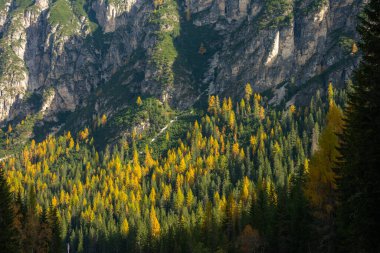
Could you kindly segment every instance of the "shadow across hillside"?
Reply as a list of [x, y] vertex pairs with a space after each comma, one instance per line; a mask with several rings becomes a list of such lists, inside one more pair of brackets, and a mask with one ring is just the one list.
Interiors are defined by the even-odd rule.
[[177, 0], [180, 28], [180, 33], [174, 40], [174, 44], [178, 55], [175, 60], [173, 65], [174, 79], [175, 85], [186, 85], [190, 87], [196, 97], [190, 104], [197, 107], [205, 107], [208, 94], [207, 90], [209, 83], [204, 79], [209, 78], [213, 79], [212, 73], [206, 73], [210, 68], [211, 61], [215, 53], [220, 50], [223, 37], [216, 30], [214, 24], [207, 24], [200, 26], [195, 25], [194, 22], [196, 19], [200, 18], [203, 12], [208, 12], [205, 10], [201, 13], [190, 14], [189, 6], [186, 5], [185, 1]]

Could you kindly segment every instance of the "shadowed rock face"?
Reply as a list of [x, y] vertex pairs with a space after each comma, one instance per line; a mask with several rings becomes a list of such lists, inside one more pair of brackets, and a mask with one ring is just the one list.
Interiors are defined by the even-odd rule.
[[[53, 118], [58, 112], [71, 111], [88, 106], [97, 112], [109, 110], [112, 102], [119, 101], [117, 107], [122, 107], [128, 94], [140, 94], [157, 97], [181, 108], [189, 107], [201, 93], [241, 96], [245, 83], [250, 82], [256, 91], [262, 91], [281, 84], [303, 85], [311, 80], [326, 81], [332, 79], [338, 83], [343, 83], [350, 73], [354, 63], [346, 49], [355, 37], [356, 15], [360, 12], [361, 0], [180, 0], [164, 0], [162, 5], [144, 0], [87, 1], [83, 6], [74, 1], [60, 0], [50, 3], [45, 0], [40, 0], [19, 6], [10, 0], [6, 0], [4, 5], [0, 6], [0, 122], [41, 110], [46, 118]], [[42, 99], [40, 108], [34, 108], [29, 99], [34, 92], [40, 94]], [[89, 103], [94, 96], [96, 101]]]
[[[256, 90], [261, 91], [285, 82], [293, 82], [298, 85], [302, 84], [340, 62], [346, 56], [339, 42], [344, 37], [355, 38], [355, 20], [359, 10], [360, 2], [351, 0], [343, 1], [326, 1], [316, 8], [307, 7], [314, 1], [299, 1], [283, 13], [289, 13], [290, 18], [280, 21], [278, 25], [259, 27], [260, 11], [263, 3], [259, 1], [251, 1], [245, 18], [238, 16], [232, 12], [230, 20], [223, 29], [230, 32], [235, 18], [236, 26], [244, 27], [226, 35], [226, 39], [223, 46], [225, 50], [221, 50], [215, 60], [215, 77], [211, 82], [212, 92], [217, 93], [226, 91], [229, 93], [235, 90], [242, 92], [245, 82], [251, 82]], [[330, 74], [336, 82], [342, 82], [347, 76], [342, 77], [341, 73], [352, 67], [346, 66]], [[238, 89], [231, 87], [231, 83], [239, 85]], [[337, 79], [333, 75], [341, 77]]]

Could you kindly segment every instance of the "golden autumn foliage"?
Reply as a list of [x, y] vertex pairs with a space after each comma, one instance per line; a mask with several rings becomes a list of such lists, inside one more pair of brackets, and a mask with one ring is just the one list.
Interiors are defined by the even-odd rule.
[[129, 226], [128, 222], [126, 218], [124, 218], [122, 223], [121, 226], [120, 230], [122, 235], [127, 236], [129, 232]]
[[145, 151], [145, 165], [148, 169], [149, 168], [153, 167], [156, 163], [152, 157], [148, 146], [146, 146]]
[[354, 43], [352, 44], [351, 55], [355, 55], [358, 51], [358, 47], [356, 43]]
[[164, 2], [164, 0], [154, 0], [153, 2], [155, 7], [157, 8], [157, 7], [161, 6]]
[[72, 149], [73, 148], [75, 144], [73, 139], [71, 138], [70, 137], [69, 143], [69, 147], [67, 148]]
[[330, 106], [332, 106], [333, 100], [334, 102], [334, 91], [332, 82], [329, 82], [328, 89], [328, 98]]
[[233, 144], [232, 149], [232, 153], [236, 158], [239, 154], [239, 150], [240, 152], [239, 147], [239, 142], [238, 144], [237, 142]]
[[52, 200], [52, 205], [53, 207], [57, 207], [58, 203], [58, 201], [56, 197], [54, 196]]
[[305, 192], [313, 206], [318, 207], [323, 212], [330, 213], [334, 208], [335, 204], [333, 201], [336, 189], [336, 174], [334, 170], [339, 153], [337, 148], [339, 147], [338, 136], [337, 136], [342, 130], [343, 123], [341, 110], [332, 102], [327, 117], [327, 124], [319, 139], [319, 148], [314, 154], [309, 163], [305, 163], [305, 168], [309, 173], [308, 175], [309, 179], [306, 186]]
[[296, 107], [293, 103], [289, 108], [289, 112], [291, 116], [292, 115], [296, 112]]
[[252, 88], [250, 84], [251, 83], [247, 83], [245, 87], [245, 95], [246, 101], [250, 101], [250, 97], [252, 96], [253, 92]]
[[276, 154], [281, 152], [281, 148], [278, 142], [276, 141], [273, 148], [273, 152]]
[[215, 114], [217, 111], [217, 105], [218, 101], [217, 101], [215, 96], [210, 96], [208, 102], [208, 112]]
[[242, 192], [241, 191], [241, 196], [244, 201], [247, 201], [249, 196], [249, 189], [250, 183], [248, 177], [244, 177], [243, 181]]
[[229, 120], [229, 127], [232, 129], [236, 128], [235, 127], [236, 122], [235, 119], [235, 113], [233, 111], [230, 113]]
[[250, 143], [252, 147], [255, 147], [257, 143], [257, 139], [253, 134], [250, 138]]
[[175, 202], [175, 205], [177, 209], [181, 209], [184, 203], [185, 197], [183, 193], [181, 188], [179, 187], [177, 191]]
[[101, 125], [104, 126], [107, 122], [107, 117], [104, 113], [101, 118]]
[[186, 205], [189, 207], [191, 207], [194, 201], [194, 196], [191, 190], [191, 188], [187, 193], [186, 201]]
[[[279, 182], [283, 172], [285, 180], [293, 177], [301, 165], [310, 177], [310, 196], [317, 203], [314, 195], [325, 194], [314, 187], [312, 183], [323, 179], [328, 181], [331, 176], [327, 170], [317, 172], [312, 158], [308, 164], [307, 155], [308, 140], [300, 138], [301, 126], [297, 130], [293, 121], [302, 117], [304, 109], [300, 107], [296, 110], [291, 107], [280, 112], [271, 110], [267, 105], [267, 100], [257, 93], [253, 96], [252, 88], [248, 83], [245, 88], [245, 98], [238, 103], [233, 103], [231, 98], [220, 99], [216, 96], [210, 96], [207, 112], [188, 124], [181, 137], [174, 131], [168, 129], [156, 143], [151, 144], [146, 137], [132, 129], [132, 133], [117, 146], [103, 150], [96, 150], [90, 141], [97, 128], [85, 128], [76, 135], [69, 132], [62, 136], [48, 138], [40, 143], [34, 141], [16, 157], [3, 161], [13, 193], [24, 193], [30, 185], [35, 185], [40, 196], [38, 201], [40, 211], [50, 204], [57, 209], [67, 232], [71, 229], [70, 225], [75, 223], [77, 231], [93, 227], [97, 233], [100, 228], [111, 234], [116, 232], [128, 238], [137, 232], [148, 238], [159, 238], [180, 223], [186, 230], [200, 224], [207, 232], [207, 219], [215, 221], [219, 227], [226, 221], [236, 229], [240, 224], [239, 218], [244, 213], [248, 213], [256, 198], [259, 182], [271, 204], [276, 205], [279, 200], [278, 188], [283, 187]], [[259, 240], [254, 228], [243, 225], [233, 233], [236, 239], [241, 234], [242, 251], [246, 250], [251, 240]], [[162, 143], [163, 149], [154, 150]], [[295, 117], [287, 117], [289, 112]], [[302, 122], [309, 120], [303, 117]], [[139, 97], [135, 103], [139, 104]], [[323, 145], [322, 138], [319, 145]]]
[[160, 233], [160, 224], [156, 216], [155, 208], [153, 206], [151, 207], [150, 216], [151, 233], [155, 238], [159, 237]]
[[88, 139], [89, 134], [89, 130], [90, 129], [86, 128], [85, 129], [79, 132], [79, 139], [83, 141]]

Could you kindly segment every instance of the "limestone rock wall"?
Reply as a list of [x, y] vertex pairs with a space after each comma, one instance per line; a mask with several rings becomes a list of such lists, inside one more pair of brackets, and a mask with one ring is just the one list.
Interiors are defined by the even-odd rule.
[[[144, 94], [166, 100], [182, 107], [190, 106], [198, 96], [206, 91], [210, 94], [224, 94], [241, 96], [245, 83], [250, 82], [255, 90], [260, 91], [286, 83], [301, 85], [333, 68], [327, 76], [342, 82], [351, 74], [352, 65], [339, 64], [349, 55], [342, 48], [342, 40], [358, 39], [355, 31], [356, 17], [362, 4], [362, 0], [279, 0], [282, 4], [280, 9], [275, 5], [271, 6], [272, 0], [191, 0], [175, 1], [174, 7], [166, 6], [169, 0], [163, 0], [163, 7], [155, 6], [152, 1], [138, 0], [88, 0], [83, 8], [78, 10], [75, 1], [59, 0], [54, 3], [44, 0], [37, 0], [26, 6], [17, 6], [13, 0], [6, 0], [0, 8], [0, 123], [34, 111], [28, 101], [33, 93], [45, 94], [47, 90], [54, 90], [41, 108], [45, 117], [54, 118], [58, 112], [71, 111], [88, 106], [90, 97], [101, 96], [94, 106], [94, 111], [107, 109], [107, 92], [101, 92], [96, 89], [102, 85], [107, 89], [116, 83], [132, 94]], [[186, 31], [189, 22], [193, 28], [193, 36], [198, 36], [196, 31], [206, 28], [219, 36], [212, 43], [205, 45], [207, 62], [201, 71], [191, 64], [186, 65], [177, 62], [192, 56], [179, 57], [181, 51], [186, 51], [189, 45], [176, 43]], [[57, 12], [63, 5], [72, 16], [60, 20]], [[162, 14], [158, 21], [153, 19], [158, 15], [160, 8], [169, 8], [169, 14]], [[161, 47], [170, 48], [167, 54], [158, 57]], [[201, 80], [191, 78], [197, 70]], [[195, 82], [202, 83], [195, 88]], [[165, 62], [161, 67], [157, 62]]]

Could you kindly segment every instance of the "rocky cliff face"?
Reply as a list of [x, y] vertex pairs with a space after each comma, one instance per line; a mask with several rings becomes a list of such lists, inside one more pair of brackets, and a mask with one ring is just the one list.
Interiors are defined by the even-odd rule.
[[[210, 22], [217, 23], [216, 29], [225, 35], [222, 49], [213, 56], [208, 81], [211, 93], [242, 91], [245, 83], [250, 82], [256, 90], [262, 91], [275, 86], [288, 84], [301, 85], [315, 77], [326, 73], [325, 80], [330, 78], [336, 82], [342, 82], [348, 78], [352, 64], [351, 58], [348, 64], [342, 64], [346, 59], [355, 38], [356, 17], [360, 8], [360, 1], [349, 0], [337, 1], [296, 1], [292, 3], [288, 1], [219, 1], [211, 2], [201, 9], [211, 8], [219, 17], [215, 18], [211, 14], [193, 21], [201, 25]], [[225, 22], [220, 22], [220, 16], [225, 17]], [[271, 2], [277, 3], [270, 7]], [[327, 74], [326, 70], [332, 72]]]
[[191, 106], [201, 94], [226, 94], [241, 95], [245, 84], [249, 81], [257, 92], [270, 88], [297, 87], [316, 82], [325, 82], [330, 79], [337, 83], [346, 81], [355, 61], [351, 51], [355, 37], [356, 17], [362, 4], [361, 0], [156, 0], [95, 0], [79, 1], [57, 0], [52, 3], [46, 0], [2, 0], [0, 4], [0, 121], [4, 122], [34, 112], [42, 111], [47, 119], [53, 119], [59, 112], [73, 111], [79, 108], [91, 107], [95, 113], [108, 113], [122, 107], [137, 94], [157, 97], [181, 108]]

